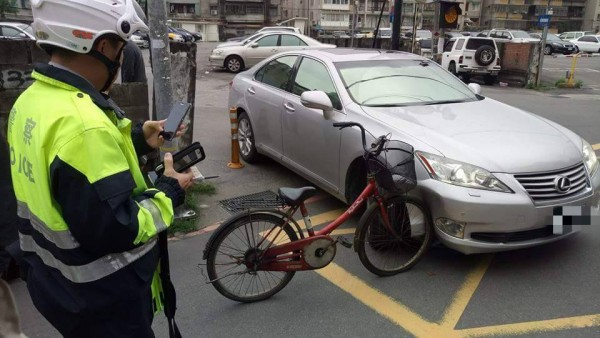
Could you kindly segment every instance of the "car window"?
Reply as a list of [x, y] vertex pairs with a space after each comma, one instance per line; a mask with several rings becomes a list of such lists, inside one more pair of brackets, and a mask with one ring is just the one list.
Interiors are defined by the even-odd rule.
[[466, 39], [459, 39], [456, 44], [455, 48], [453, 49], [457, 50], [461, 50], [463, 47], [465, 40]]
[[279, 34], [274, 34], [276, 35], [270, 35], [262, 38], [256, 41], [258, 43], [258, 47], [273, 47], [278, 45]]
[[492, 46], [495, 50], [495, 47], [493, 41], [494, 40], [486, 39], [472, 38], [467, 41], [466, 48], [468, 50], [477, 50], [480, 46], [485, 45]]
[[497, 33], [494, 31], [492, 31], [489, 35], [489, 37], [495, 38], [497, 37]]
[[451, 40], [447, 42], [444, 47], [444, 52], [449, 52], [451, 51], [453, 46], [455, 42], [455, 40]]
[[340, 110], [342, 109], [341, 101], [326, 67], [321, 63], [315, 60], [308, 58], [303, 58], [298, 70], [292, 89], [292, 93], [299, 95], [306, 91], [319, 90], [325, 92], [329, 97], [334, 108]]
[[501, 38], [506, 39], [512, 39], [512, 37], [509, 32], [503, 32], [501, 36]]
[[14, 28], [5, 26], [2, 26], [2, 32], [3, 36], [10, 37], [19, 37], [19, 35], [22, 32]]
[[575, 38], [577, 38], [583, 36], [583, 34], [581, 33], [575, 33]]
[[280, 45], [283, 46], [306, 46], [306, 44], [302, 40], [295, 36], [291, 35], [282, 35], [281, 37], [281, 41]]
[[255, 80], [280, 89], [287, 90], [288, 85], [293, 67], [298, 56], [285, 56], [275, 59], [268, 63], [255, 73]]
[[597, 42], [597, 40], [592, 36], [583, 36], [577, 41], [584, 42]]

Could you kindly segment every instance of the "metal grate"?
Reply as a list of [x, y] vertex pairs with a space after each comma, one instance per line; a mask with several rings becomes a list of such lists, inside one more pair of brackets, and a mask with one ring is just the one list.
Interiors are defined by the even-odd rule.
[[[517, 180], [525, 189], [536, 204], [547, 204], [556, 202], [582, 194], [588, 190], [589, 184], [584, 164], [581, 163], [575, 166], [561, 170], [543, 173], [529, 174], [518, 174], [514, 176]], [[556, 180], [560, 177], [568, 177], [570, 184], [569, 190], [563, 192], [559, 192], [556, 187]]]
[[262, 192], [246, 195], [219, 201], [219, 203], [224, 209], [233, 214], [247, 209], [266, 208], [281, 208], [284, 204], [277, 194], [271, 191], [264, 191]]

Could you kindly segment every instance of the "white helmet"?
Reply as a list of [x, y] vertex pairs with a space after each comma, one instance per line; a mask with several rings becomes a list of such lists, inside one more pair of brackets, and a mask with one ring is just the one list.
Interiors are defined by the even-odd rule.
[[32, 26], [37, 38], [37, 42], [40, 47], [49, 47], [54, 46], [80, 53], [87, 53], [91, 51], [94, 43], [98, 37], [107, 34], [115, 34], [125, 41], [136, 31], [149, 31], [145, 21], [145, 15], [135, 0], [31, 0], [31, 4], [34, 21]]

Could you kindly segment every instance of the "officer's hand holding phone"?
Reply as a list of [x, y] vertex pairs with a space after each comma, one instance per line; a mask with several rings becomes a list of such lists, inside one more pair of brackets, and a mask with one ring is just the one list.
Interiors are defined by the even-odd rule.
[[164, 165], [164, 171], [163, 175], [177, 179], [181, 188], [185, 190], [192, 186], [193, 182], [193, 175], [192, 170], [188, 169], [183, 172], [179, 173], [174, 169], [173, 164], [173, 157], [171, 153], [165, 153], [163, 161]]
[[[143, 129], [144, 137], [148, 145], [154, 149], [157, 149], [163, 145], [165, 140], [161, 133], [163, 132], [166, 119], [158, 121], [146, 121], [143, 125]], [[180, 137], [184, 133], [186, 126], [181, 123], [175, 137]]]

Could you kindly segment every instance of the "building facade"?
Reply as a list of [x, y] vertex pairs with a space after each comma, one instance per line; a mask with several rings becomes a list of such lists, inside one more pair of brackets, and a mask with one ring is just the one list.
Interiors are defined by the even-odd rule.
[[584, 13], [585, 13], [583, 23], [582, 30], [600, 32], [600, 0], [588, 0], [585, 8]]
[[[546, 14], [549, 9], [552, 9], [553, 13], [550, 25], [550, 32], [576, 31], [581, 30], [583, 23], [584, 11], [586, 4], [586, 0], [484, 0], [481, 19], [483, 28], [500, 28], [517, 29], [531, 31], [538, 31], [542, 28], [537, 26], [538, 16]], [[591, 2], [596, 2], [599, 0], [587, 0]]]

